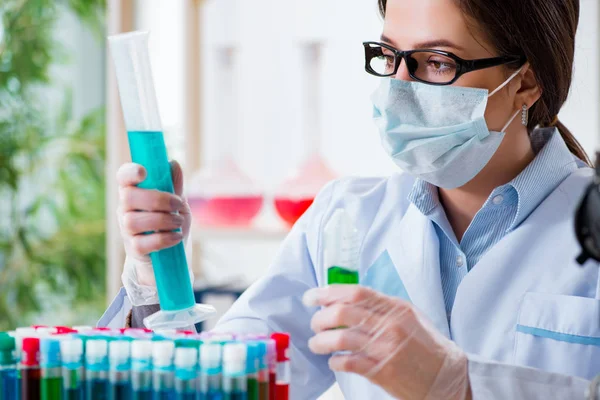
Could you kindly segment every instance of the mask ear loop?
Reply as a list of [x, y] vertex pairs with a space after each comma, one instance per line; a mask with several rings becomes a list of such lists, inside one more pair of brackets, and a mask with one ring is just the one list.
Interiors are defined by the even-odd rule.
[[515, 119], [520, 112], [520, 110], [517, 110], [516, 112], [510, 119], [502, 129], [500, 132], [506, 132], [506, 130]]
[[522, 70], [524, 66], [522, 66], [515, 72], [506, 80], [499, 86], [493, 91], [488, 95], [488, 98], [492, 96], [502, 89], [503, 88], [519, 74]]

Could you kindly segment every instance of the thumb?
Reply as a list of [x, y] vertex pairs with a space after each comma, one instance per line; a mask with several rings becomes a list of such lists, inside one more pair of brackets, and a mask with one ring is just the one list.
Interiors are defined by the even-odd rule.
[[177, 161], [174, 160], [170, 162], [171, 166], [171, 172], [174, 189], [175, 194], [182, 197], [183, 191], [183, 173], [182, 169], [180, 165]]

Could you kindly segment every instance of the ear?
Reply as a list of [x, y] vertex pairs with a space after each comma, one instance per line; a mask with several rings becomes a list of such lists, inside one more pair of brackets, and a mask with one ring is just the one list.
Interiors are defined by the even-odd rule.
[[542, 92], [536, 79], [535, 74], [528, 61], [523, 67], [519, 74], [520, 80], [516, 81], [521, 83], [519, 88], [518, 86], [515, 96], [515, 109], [520, 109], [525, 103], [528, 109], [540, 99]]

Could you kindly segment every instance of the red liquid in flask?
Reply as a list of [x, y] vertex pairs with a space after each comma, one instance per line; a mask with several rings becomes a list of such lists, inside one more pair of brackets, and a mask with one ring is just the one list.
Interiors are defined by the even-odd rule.
[[275, 198], [275, 206], [278, 214], [289, 226], [293, 226], [296, 222], [312, 204], [315, 198], [296, 199], [292, 199], [281, 197], [278, 198]]
[[214, 197], [210, 198], [194, 197], [190, 197], [188, 200], [194, 219], [202, 225], [238, 227], [248, 226], [260, 211], [263, 204], [263, 196], [241, 196], [239, 197]]

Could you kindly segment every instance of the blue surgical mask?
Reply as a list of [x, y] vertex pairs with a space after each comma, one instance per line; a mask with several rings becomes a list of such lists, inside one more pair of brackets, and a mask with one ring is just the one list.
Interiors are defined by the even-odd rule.
[[508, 84], [521, 70], [512, 75], [489, 95], [486, 89], [451, 86], [434, 86], [412, 81], [384, 78], [372, 98], [374, 106], [374, 120], [380, 131], [383, 146], [395, 163], [403, 170], [436, 186], [449, 189], [462, 186], [471, 180], [484, 168], [498, 148], [504, 137], [506, 129], [518, 114], [519, 109], [506, 124], [500, 132], [489, 131], [484, 116], [488, 99]]

